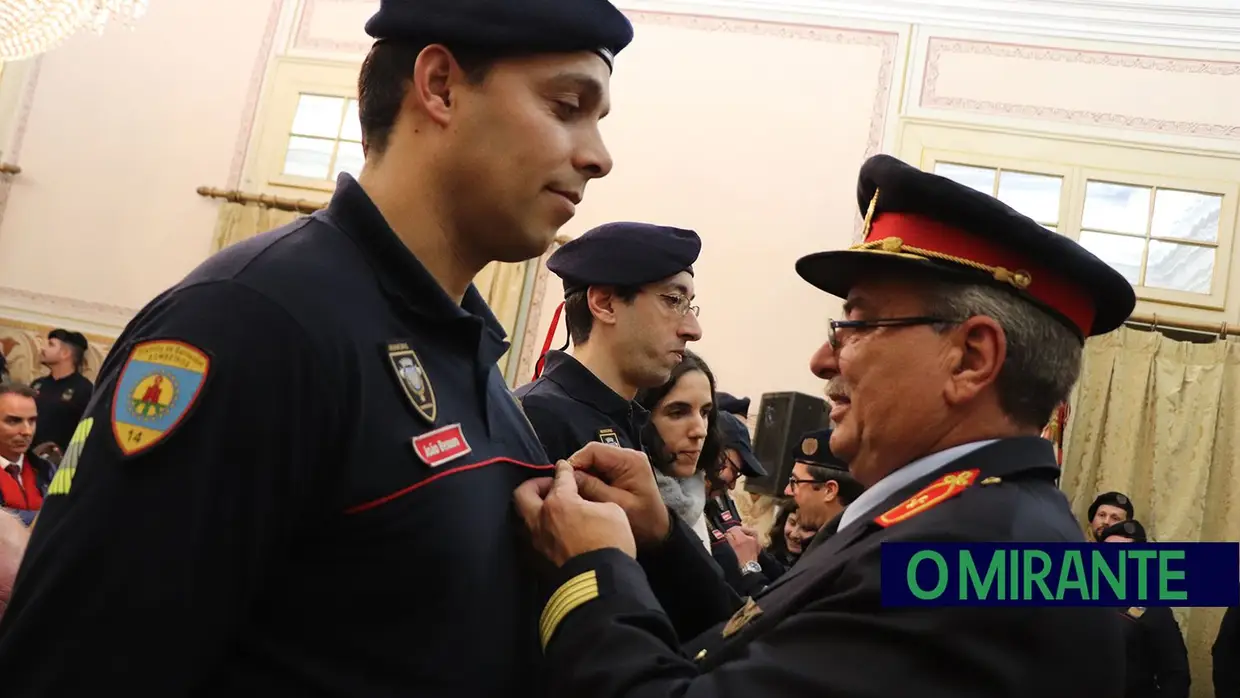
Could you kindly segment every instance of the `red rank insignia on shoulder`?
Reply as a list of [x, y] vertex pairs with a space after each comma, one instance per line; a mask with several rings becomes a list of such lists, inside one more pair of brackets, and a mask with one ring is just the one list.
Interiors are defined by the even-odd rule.
[[955, 496], [972, 485], [980, 472], [979, 468], [951, 473], [943, 476], [902, 503], [896, 506], [874, 519], [875, 523], [885, 528], [913, 517]]

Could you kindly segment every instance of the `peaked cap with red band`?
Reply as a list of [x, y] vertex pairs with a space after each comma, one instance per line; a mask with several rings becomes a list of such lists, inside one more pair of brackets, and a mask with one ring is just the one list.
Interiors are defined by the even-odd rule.
[[965, 283], [991, 283], [1033, 303], [1069, 327], [1082, 338], [1114, 331], [1129, 317], [1135, 305], [1135, 292], [1123, 276], [1070, 238], [1051, 231], [990, 196], [950, 180], [920, 170], [890, 156], [880, 155], [870, 158], [861, 168], [858, 185], [858, 202], [865, 217], [864, 242], [847, 250], [815, 253], [797, 260], [798, 275], [820, 289], [844, 299], [855, 282], [884, 267], [922, 268]]

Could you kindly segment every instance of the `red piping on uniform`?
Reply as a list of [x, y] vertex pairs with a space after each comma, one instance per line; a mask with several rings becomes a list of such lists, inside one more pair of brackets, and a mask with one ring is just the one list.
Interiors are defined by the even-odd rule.
[[475, 463], [463, 465], [455, 468], [443, 471], [410, 486], [375, 500], [354, 506], [345, 510], [344, 514], [357, 514], [375, 508], [408, 494], [426, 485], [451, 475], [480, 468], [500, 462], [505, 462], [522, 467], [537, 470], [551, 470], [555, 469], [555, 464], [539, 465], [529, 464], [502, 457], [496, 457]]
[[553, 315], [552, 321], [536, 364], [533, 376], [531, 380], [535, 380], [540, 376], [545, 360], [545, 356], [549, 349], [553, 340], [561, 314], [565, 306], [565, 302], [562, 301], [557, 307]]

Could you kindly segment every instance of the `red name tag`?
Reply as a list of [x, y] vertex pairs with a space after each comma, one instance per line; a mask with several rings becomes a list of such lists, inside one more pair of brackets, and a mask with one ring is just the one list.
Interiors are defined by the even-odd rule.
[[413, 438], [412, 443], [415, 451], [420, 459], [427, 465], [431, 467], [436, 467], [470, 453], [471, 449], [464, 437], [459, 423], [431, 431]]

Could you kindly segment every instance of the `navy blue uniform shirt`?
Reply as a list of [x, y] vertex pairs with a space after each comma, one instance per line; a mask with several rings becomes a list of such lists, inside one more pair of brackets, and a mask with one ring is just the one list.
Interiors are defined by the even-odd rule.
[[541, 602], [510, 498], [518, 483], [547, 471], [545, 454], [494, 364], [507, 348], [500, 326], [472, 286], [461, 305], [454, 303], [394, 234], [358, 184], [344, 174], [327, 210], [231, 247], [209, 260], [142, 310], [126, 329], [100, 372], [96, 394], [53, 482], [0, 630], [0, 668], [6, 698], [81, 696], [107, 684], [133, 696], [508, 696], [534, 694], [540, 663], [537, 621]]
[[605, 384], [575, 358], [563, 352], [549, 351], [545, 358], [545, 370], [538, 379], [518, 388], [515, 393], [552, 462], [567, 458], [593, 440], [642, 451], [641, 432], [649, 420], [649, 413], [638, 403], [625, 399]]
[[32, 381], [31, 386], [37, 393], [36, 401], [38, 410], [38, 419], [34, 444], [40, 445], [46, 442], [54, 442], [62, 452], [66, 449], [75, 427], [81, 419], [93, 393], [93, 383], [81, 373], [76, 371], [59, 379], [47, 375]]

